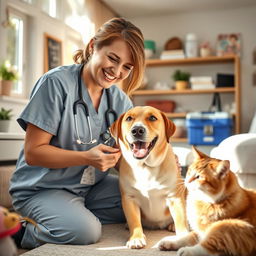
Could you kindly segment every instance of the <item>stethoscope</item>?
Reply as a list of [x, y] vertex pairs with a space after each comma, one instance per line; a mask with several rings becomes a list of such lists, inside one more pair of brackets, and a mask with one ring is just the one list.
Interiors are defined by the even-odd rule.
[[[87, 145], [95, 144], [97, 141], [97, 139], [93, 139], [92, 137], [92, 133], [91, 124], [90, 120], [88, 107], [82, 96], [82, 88], [81, 77], [84, 65], [82, 64], [79, 72], [78, 81], [78, 95], [79, 99], [73, 103], [73, 111], [75, 123], [75, 127], [76, 137], [77, 137], [76, 141], [78, 144]], [[89, 133], [90, 139], [88, 142], [82, 141], [79, 135], [78, 121], [77, 118], [77, 111], [80, 104], [84, 109], [86, 117], [89, 130]], [[105, 120], [108, 128], [109, 128], [111, 124], [110, 119], [111, 114], [114, 118], [114, 122], [118, 117], [116, 112], [113, 108], [109, 89], [105, 89], [106, 91], [107, 100], [108, 108], [105, 112]], [[107, 130], [100, 135], [102, 139], [104, 144], [109, 145], [111, 144], [113, 139], [109, 131], [110, 130]]]

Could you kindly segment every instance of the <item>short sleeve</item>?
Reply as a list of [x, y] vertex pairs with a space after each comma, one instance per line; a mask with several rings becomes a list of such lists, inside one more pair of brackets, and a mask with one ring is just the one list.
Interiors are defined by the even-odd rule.
[[32, 96], [28, 104], [20, 116], [17, 120], [20, 126], [25, 130], [26, 130], [28, 122], [56, 136], [63, 111], [64, 105], [63, 103], [65, 98], [65, 94], [63, 89], [61, 83], [57, 77], [47, 77], [47, 76], [40, 79], [37, 83], [32, 93]]
[[124, 112], [128, 111], [129, 109], [133, 108], [133, 104], [129, 97], [127, 96], [124, 103]]
[[112, 98], [114, 103], [113, 104], [118, 113], [118, 115], [120, 115], [127, 111], [133, 107], [133, 104], [131, 100], [124, 91], [119, 88], [118, 86], [114, 85], [110, 88], [111, 90]]

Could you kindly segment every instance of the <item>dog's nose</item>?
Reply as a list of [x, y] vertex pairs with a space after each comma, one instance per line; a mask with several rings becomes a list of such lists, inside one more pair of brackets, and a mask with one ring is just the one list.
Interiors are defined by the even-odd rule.
[[141, 126], [134, 126], [131, 131], [132, 135], [135, 137], [140, 137], [144, 135], [146, 131], [147, 130], [143, 127]]

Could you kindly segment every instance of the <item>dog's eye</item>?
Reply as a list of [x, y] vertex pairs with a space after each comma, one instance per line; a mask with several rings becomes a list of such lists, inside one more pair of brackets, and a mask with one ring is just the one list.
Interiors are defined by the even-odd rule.
[[154, 116], [152, 114], [149, 118], [150, 121], [156, 121], [158, 119]]
[[126, 119], [126, 121], [132, 121], [132, 117], [130, 116], [129, 115]]

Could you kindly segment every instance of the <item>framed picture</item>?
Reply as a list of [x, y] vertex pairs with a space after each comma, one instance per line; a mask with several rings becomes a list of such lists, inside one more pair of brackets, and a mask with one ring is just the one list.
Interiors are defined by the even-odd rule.
[[44, 36], [44, 72], [46, 72], [49, 70], [59, 66], [62, 65], [62, 41], [59, 39], [50, 35], [45, 33]]
[[241, 54], [241, 34], [239, 33], [233, 33], [231, 34], [219, 34], [217, 40], [217, 55], [220, 56], [232, 55], [236, 55], [240, 56]]

